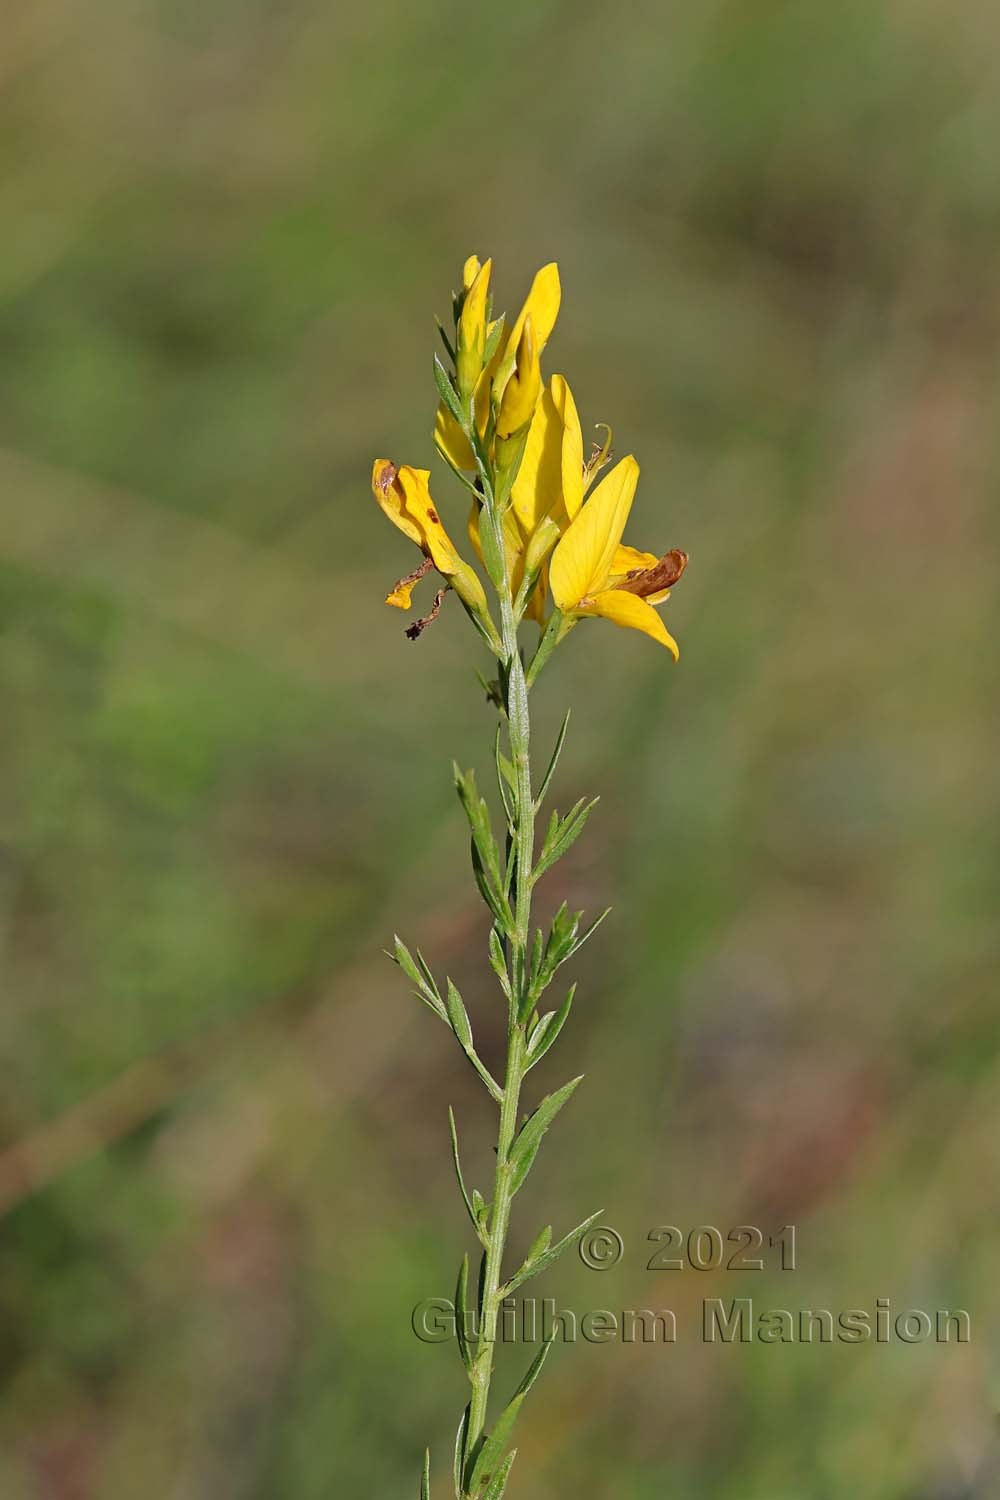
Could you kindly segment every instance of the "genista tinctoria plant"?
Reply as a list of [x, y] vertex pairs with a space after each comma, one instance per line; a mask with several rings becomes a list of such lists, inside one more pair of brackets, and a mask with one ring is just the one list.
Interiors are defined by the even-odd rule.
[[[414, 587], [431, 571], [440, 579], [430, 610], [405, 631], [414, 640], [438, 617], [447, 593], [454, 593], [497, 664], [496, 680], [483, 683], [499, 714], [494, 751], [504, 834], [499, 842], [472, 773], [454, 768], [456, 790], [471, 832], [471, 860], [476, 883], [492, 919], [487, 953], [508, 1011], [506, 1063], [500, 1083], [478, 1055], [465, 1003], [450, 978], [440, 986], [418, 949], [415, 955], [396, 937], [393, 956], [423, 1002], [450, 1028], [498, 1109], [496, 1159], [488, 1195], [465, 1185], [454, 1115], [449, 1111], [452, 1151], [459, 1189], [481, 1252], [478, 1275], [471, 1276], [468, 1254], [461, 1260], [455, 1298], [456, 1339], [472, 1391], [458, 1428], [453, 1468], [456, 1500], [501, 1500], [517, 1453], [510, 1445], [518, 1413], [542, 1367], [549, 1345], [544, 1343], [507, 1403], [489, 1417], [490, 1391], [499, 1313], [503, 1300], [574, 1245], [597, 1219], [597, 1213], [553, 1243], [550, 1225], [540, 1231], [520, 1267], [504, 1267], [504, 1254], [513, 1200], [526, 1178], [546, 1131], [581, 1080], [576, 1077], [546, 1097], [522, 1121], [521, 1098], [526, 1076], [554, 1044], [569, 1015], [575, 985], [555, 1008], [543, 1011], [542, 999], [560, 969], [579, 949], [607, 913], [586, 925], [562, 903], [547, 932], [530, 930], [533, 888], [580, 836], [594, 802], [582, 799], [564, 815], [553, 809], [539, 839], [535, 830], [566, 735], [568, 710], [544, 774], [534, 786], [529, 762], [529, 693], [557, 647], [581, 621], [596, 617], [642, 632], [676, 658], [679, 650], [657, 611], [684, 570], [688, 557], [676, 548], [661, 555], [637, 550], [622, 541], [640, 471], [632, 454], [611, 466], [611, 431], [586, 457], [577, 409], [567, 380], [558, 374], [543, 383], [540, 362], [557, 318], [562, 290], [556, 264], [541, 268], [513, 325], [492, 316], [491, 263], [471, 256], [464, 265], [462, 291], [453, 299], [454, 335], [439, 326], [448, 363], [435, 355], [433, 371], [439, 396], [434, 435], [437, 450], [469, 495], [468, 543], [491, 585], [491, 599], [477, 571], [452, 542], [429, 490], [429, 471], [378, 458], [371, 481], [378, 506], [424, 555], [418, 567], [394, 585], [385, 602], [409, 611]], [[522, 654], [517, 632], [526, 619], [541, 629], [535, 645]], [[421, 1497], [430, 1500], [430, 1453], [422, 1468]]]

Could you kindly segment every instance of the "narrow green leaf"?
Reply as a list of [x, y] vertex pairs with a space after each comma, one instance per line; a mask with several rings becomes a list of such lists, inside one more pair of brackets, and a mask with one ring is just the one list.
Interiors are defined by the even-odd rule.
[[440, 319], [435, 316], [434, 320], [439, 333], [447, 353], [451, 359], [453, 364], [455, 363], [455, 351], [450, 338], [445, 328]]
[[454, 1484], [456, 1500], [463, 1500], [462, 1478], [465, 1469], [466, 1449], [466, 1440], [471, 1410], [471, 1403], [465, 1409], [457, 1430], [454, 1457]]
[[527, 1048], [527, 1063], [529, 1068], [537, 1064], [552, 1046], [562, 1029], [569, 1014], [577, 987], [575, 982], [570, 988], [565, 999], [557, 1012], [549, 1012], [542, 1016], [530, 1036]]
[[448, 1019], [439, 993], [428, 970], [421, 971], [405, 944], [395, 934], [394, 939], [394, 952], [387, 954], [402, 970], [415, 986], [415, 995], [430, 1009], [442, 1019]]
[[580, 800], [566, 817], [560, 821], [553, 833], [552, 824], [544, 842], [542, 853], [532, 876], [535, 882], [564, 855], [581, 834], [591, 811], [600, 798], [596, 797], [587, 802], [584, 798]]
[[488, 1215], [488, 1206], [479, 1190], [474, 1189], [472, 1195], [472, 1206], [476, 1224], [484, 1233], [479, 1237], [483, 1238], [485, 1232]]
[[485, 1066], [475, 1050], [470, 1022], [459, 992], [449, 977], [447, 983], [447, 1020], [465, 1055], [496, 1102], [501, 1102], [504, 1092]]
[[529, 1264], [533, 1262], [548, 1249], [551, 1242], [552, 1226], [547, 1224], [540, 1232], [528, 1250], [525, 1263]]
[[481, 1496], [481, 1500], [502, 1500], [505, 1491], [508, 1478], [517, 1455], [517, 1449], [513, 1449], [504, 1460], [493, 1479], [487, 1485]]
[[567, 959], [576, 953], [596, 930], [610, 913], [613, 908], [609, 907], [604, 910], [579, 937], [575, 937], [566, 955]]
[[456, 1122], [453, 1109], [450, 1105], [448, 1110], [453, 1162], [458, 1183], [463, 1202], [474, 1228], [479, 1232], [479, 1228], [474, 1201], [467, 1191], [461, 1166]]
[[483, 499], [472, 478], [455, 464], [441, 442], [435, 441], [436, 451], [447, 465], [453, 474], [474, 497], [479, 503]]
[[467, 1371], [471, 1370], [472, 1354], [468, 1334], [468, 1303], [467, 1299], [469, 1268], [469, 1259], [467, 1253], [463, 1257], [459, 1270], [455, 1298], [456, 1331], [460, 1354]]
[[555, 1336], [554, 1330], [550, 1336], [541, 1346], [526, 1374], [515, 1392], [515, 1398], [519, 1397], [523, 1399], [528, 1393], [540, 1374]]
[[502, 883], [498, 850], [492, 828], [488, 805], [479, 794], [474, 771], [462, 772], [457, 763], [453, 762], [454, 784], [467, 818], [474, 841], [480, 852], [484, 866], [494, 886], [499, 888]]
[[510, 984], [501, 936], [496, 926], [492, 926], [490, 931], [489, 940], [489, 953], [490, 963], [499, 981], [505, 996], [510, 1000], [511, 992]]
[[430, 1451], [426, 1448], [424, 1459], [421, 1483], [421, 1500], [430, 1500]]
[[436, 353], [433, 360], [433, 370], [435, 382], [440, 396], [447, 409], [460, 425], [465, 426], [465, 422], [459, 397], [453, 385], [450, 377]]
[[502, 889], [498, 890], [494, 888], [484, 867], [478, 846], [473, 838], [471, 845], [471, 861], [476, 884], [485, 903], [505, 934], [510, 934], [513, 926], [513, 918], [508, 901]]
[[501, 314], [497, 319], [493, 320], [495, 325], [486, 340], [484, 351], [484, 366], [489, 364], [498, 346], [504, 330], [505, 315]]
[[512, 1167], [512, 1192], [518, 1191], [531, 1167], [543, 1136], [562, 1107], [582, 1080], [582, 1074], [543, 1099], [537, 1108], [524, 1124], [511, 1146], [508, 1161]]
[[494, 753], [498, 785], [509, 828], [513, 828], [516, 822], [515, 809], [513, 798], [516, 794], [513, 766], [501, 749], [501, 726], [498, 722], [495, 736]]
[[460, 994], [450, 977], [448, 977], [446, 1007], [448, 1020], [462, 1048], [467, 1051], [474, 1045], [470, 1021]]
[[509, 1295], [526, 1280], [539, 1274], [555, 1262], [568, 1248], [572, 1247], [601, 1216], [605, 1210], [601, 1209], [589, 1217], [549, 1249], [545, 1251], [532, 1263], [528, 1257], [505, 1286], [504, 1295]]
[[425, 982], [428, 988], [439, 1001], [441, 1001], [441, 995], [433, 975], [420, 950], [416, 949], [416, 958]]
[[535, 799], [535, 805], [536, 811], [540, 809], [556, 769], [566, 736], [570, 717], [570, 710], [567, 709], [547, 768]]
[[483, 562], [490, 580], [497, 589], [504, 588], [505, 568], [505, 561], [503, 553], [498, 544], [492, 524], [485, 509], [480, 514], [479, 524], [480, 546], [483, 556]]
[[481, 1441], [468, 1478], [468, 1491], [472, 1496], [482, 1491], [484, 1500], [490, 1483], [502, 1470], [501, 1465], [505, 1448], [524, 1400], [524, 1393], [515, 1396], [505, 1408], [492, 1432]]
[[544, 949], [544, 939], [541, 929], [536, 929], [534, 938], [530, 963], [529, 975], [533, 979], [537, 977], [541, 968]]

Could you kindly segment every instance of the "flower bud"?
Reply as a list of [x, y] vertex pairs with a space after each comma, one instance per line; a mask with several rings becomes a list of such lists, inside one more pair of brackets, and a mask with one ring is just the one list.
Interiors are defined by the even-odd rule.
[[506, 439], [530, 423], [541, 389], [541, 377], [539, 357], [531, 316], [525, 320], [517, 347], [515, 365], [503, 391], [497, 417], [496, 430], [499, 438]]
[[476, 257], [470, 257], [465, 266], [465, 278], [474, 269], [472, 280], [466, 282], [466, 289], [458, 322], [456, 361], [459, 392], [464, 401], [469, 399], [475, 388], [483, 367], [487, 333], [487, 301], [492, 263], [490, 259], [480, 267]]

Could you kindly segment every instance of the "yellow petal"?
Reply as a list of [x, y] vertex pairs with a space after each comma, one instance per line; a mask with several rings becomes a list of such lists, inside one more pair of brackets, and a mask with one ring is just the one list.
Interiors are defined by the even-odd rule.
[[680, 653], [677, 643], [664, 626], [660, 617], [652, 607], [642, 598], [621, 590], [608, 590], [598, 594], [580, 609], [579, 613], [603, 617], [622, 627], [640, 630], [668, 649], [676, 661]]
[[523, 429], [531, 420], [541, 392], [541, 378], [538, 347], [530, 315], [525, 321], [516, 352], [514, 370], [506, 384], [497, 414], [496, 429], [498, 437], [505, 438]]
[[459, 425], [441, 402], [438, 407], [435, 419], [434, 436], [436, 445], [452, 464], [455, 468], [468, 471], [475, 470], [475, 459], [469, 442]]
[[567, 516], [570, 520], [577, 514], [582, 503], [584, 490], [582, 430], [575, 402], [568, 384], [561, 375], [551, 377], [552, 399], [562, 419], [563, 433], [561, 460], [561, 484], [563, 505]]
[[480, 262], [478, 256], [474, 254], [468, 257], [465, 262], [463, 268], [463, 288], [469, 289], [480, 271]]
[[540, 357], [552, 332], [558, 313], [561, 295], [558, 266], [551, 262], [537, 272], [527, 298], [516, 320], [503, 340], [495, 362], [494, 387], [494, 399], [500, 400], [513, 370], [515, 359], [525, 322], [530, 316], [534, 333], [536, 351]]
[[561, 288], [558, 267], [554, 262], [541, 268], [536, 274], [524, 305], [505, 342], [506, 350], [512, 359], [518, 345], [526, 319], [531, 316], [537, 349], [539, 354], [544, 350], [557, 318], [561, 299]]
[[386, 597], [385, 604], [404, 610], [409, 610], [411, 606], [411, 599], [414, 583], [408, 581], [399, 583]]
[[478, 271], [471, 285], [466, 291], [458, 323], [456, 369], [460, 393], [465, 397], [472, 393], [482, 369], [487, 333], [486, 324], [487, 303], [492, 262], [488, 259]]
[[373, 464], [372, 477], [372, 488], [375, 498], [386, 515], [408, 538], [419, 546], [423, 546], [423, 535], [416, 523], [405, 514], [405, 498], [403, 486], [400, 482], [396, 467], [389, 459], [376, 459]]
[[522, 526], [530, 536], [539, 523], [559, 502], [562, 484], [561, 471], [563, 436], [562, 418], [553, 396], [552, 386], [558, 377], [553, 377], [553, 382], [544, 388], [530, 426], [519, 471], [512, 490], [513, 507]]
[[430, 471], [403, 466], [398, 471], [397, 483], [402, 487], [406, 514], [419, 530], [422, 548], [443, 575], [450, 576], [458, 571], [461, 560], [441, 521], [429, 490]]
[[658, 555], [639, 550], [625, 545], [619, 545], [616, 549], [611, 566], [610, 573], [611, 579], [623, 577], [634, 570], [645, 570], [656, 565], [659, 560]]
[[545, 610], [547, 591], [547, 565], [543, 565], [538, 582], [530, 597], [525, 612], [526, 617], [543, 627], [545, 622]]
[[596, 594], [606, 585], [613, 559], [629, 514], [639, 475], [639, 467], [633, 455], [627, 455], [601, 482], [570, 524], [551, 557], [550, 586], [557, 605], [563, 612], [572, 611], [582, 599]]
[[480, 502], [472, 500], [466, 526], [468, 539], [480, 563], [484, 565], [484, 561], [479, 526], [479, 520], [482, 507]]

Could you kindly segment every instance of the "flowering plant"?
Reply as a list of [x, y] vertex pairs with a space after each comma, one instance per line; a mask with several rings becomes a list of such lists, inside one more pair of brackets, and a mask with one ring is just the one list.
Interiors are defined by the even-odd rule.
[[[468, 1254], [461, 1259], [455, 1299], [457, 1341], [472, 1392], [458, 1428], [454, 1459], [456, 1500], [501, 1500], [517, 1452], [509, 1447], [517, 1415], [544, 1362], [550, 1344], [544, 1342], [519, 1386], [490, 1427], [488, 1411], [498, 1317], [503, 1300], [575, 1244], [600, 1215], [593, 1215], [553, 1244], [551, 1225], [541, 1229], [520, 1267], [504, 1269], [504, 1255], [514, 1197], [527, 1177], [545, 1133], [581, 1080], [577, 1077], [544, 1098], [522, 1122], [519, 1112], [525, 1077], [555, 1043], [570, 1013], [575, 984], [555, 1009], [542, 1010], [542, 999], [561, 967], [576, 953], [608, 912], [586, 925], [562, 903], [545, 932], [530, 923], [533, 888], [580, 836], [595, 801], [581, 799], [564, 815], [553, 809], [539, 842], [535, 826], [555, 773], [569, 721], [568, 710], [544, 773], [536, 787], [531, 775], [529, 692], [555, 650], [580, 621], [595, 616], [644, 633], [677, 658], [677, 646], [657, 611], [684, 570], [688, 556], [677, 548], [662, 555], [637, 550], [622, 541], [640, 472], [632, 454], [612, 466], [611, 429], [585, 458], [581, 424], [569, 385], [560, 374], [543, 383], [540, 361], [558, 316], [562, 288], [555, 263], [541, 268], [513, 325], [492, 314], [491, 263], [471, 256], [464, 265], [462, 289], [453, 299], [454, 336], [439, 325], [448, 363], [435, 355], [434, 372], [439, 398], [435, 427], [435, 447], [470, 496], [467, 539], [493, 590], [492, 605], [480, 575], [450, 539], [430, 492], [428, 471], [377, 458], [372, 469], [372, 491], [383, 512], [423, 553], [423, 562], [394, 585], [385, 602], [409, 610], [414, 587], [431, 570], [442, 580], [429, 611], [405, 631], [414, 640], [437, 618], [447, 593], [455, 595], [497, 663], [497, 679], [485, 685], [498, 713], [494, 753], [504, 835], [500, 843], [472, 772], [455, 767], [455, 786], [470, 829], [473, 874], [491, 917], [488, 958], [508, 1007], [507, 1048], [502, 1083], [479, 1058], [464, 1001], [450, 977], [441, 987], [418, 949], [415, 956], [397, 936], [392, 955], [423, 1002], [449, 1027], [499, 1110], [496, 1159], [489, 1196], [466, 1186], [453, 1111], [449, 1111], [452, 1152], [459, 1189], [482, 1255], [473, 1290]], [[518, 630], [526, 619], [541, 627], [534, 649], [523, 655]], [[430, 1500], [430, 1453], [425, 1455], [420, 1495]]]

